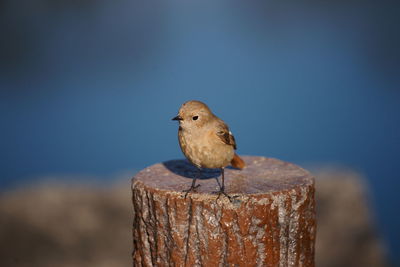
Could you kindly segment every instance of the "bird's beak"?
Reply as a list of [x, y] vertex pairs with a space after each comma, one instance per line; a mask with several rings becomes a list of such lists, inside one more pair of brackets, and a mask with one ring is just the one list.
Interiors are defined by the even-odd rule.
[[173, 118], [171, 119], [174, 120], [180, 121], [184, 119], [182, 117], [178, 115], [179, 116], [177, 116]]

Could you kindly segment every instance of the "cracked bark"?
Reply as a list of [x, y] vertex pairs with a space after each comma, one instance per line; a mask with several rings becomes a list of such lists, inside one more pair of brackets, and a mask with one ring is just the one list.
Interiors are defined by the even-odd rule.
[[316, 227], [314, 193], [314, 179], [307, 171], [295, 165], [278, 160], [269, 158], [244, 156], [247, 166], [244, 170], [226, 169], [226, 190], [229, 195], [237, 196], [231, 203], [225, 196], [218, 199], [214, 192], [219, 189], [215, 179], [220, 173], [213, 170], [203, 171], [202, 179], [198, 180], [201, 185], [195, 193], [189, 193], [185, 200], [183, 190], [189, 188], [196, 169], [184, 160], [176, 160], [154, 165], [139, 172], [132, 181], [134, 217], [133, 228], [133, 266], [314, 266], [314, 248]]

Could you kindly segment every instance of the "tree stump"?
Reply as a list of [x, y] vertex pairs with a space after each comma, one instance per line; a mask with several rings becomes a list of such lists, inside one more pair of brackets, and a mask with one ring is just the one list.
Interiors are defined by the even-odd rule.
[[189, 193], [186, 198], [182, 191], [189, 188], [197, 169], [185, 160], [174, 160], [151, 166], [138, 173], [132, 180], [133, 202], [134, 211], [133, 238], [134, 245], [133, 258], [134, 266], [314, 266], [314, 248], [316, 229], [314, 190], [314, 178], [305, 170], [295, 165], [272, 158], [245, 156], [246, 168], [242, 170], [227, 168], [225, 172], [225, 180], [226, 192], [233, 197], [231, 201], [222, 194], [217, 200], [219, 187], [217, 181], [220, 174], [219, 170], [203, 170], [201, 179], [196, 180], [200, 186], [195, 193]]

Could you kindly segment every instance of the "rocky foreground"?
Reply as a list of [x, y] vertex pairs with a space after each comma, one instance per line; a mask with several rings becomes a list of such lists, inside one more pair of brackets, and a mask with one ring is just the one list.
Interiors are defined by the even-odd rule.
[[[88, 185], [65, 185], [45, 183], [43, 184], [0, 193], [0, 266], [7, 267], [23, 266], [38, 267], [69, 266], [84, 267], [88, 266], [107, 267], [131, 266], [132, 239], [131, 234], [132, 215], [130, 181], [127, 177], [123, 182], [110, 186]], [[374, 226], [372, 213], [369, 209], [367, 191], [362, 177], [352, 171], [331, 169], [313, 172], [317, 178], [316, 183], [317, 217], [318, 223], [316, 253], [316, 266], [332, 267], [336, 266], [371, 267], [387, 266], [384, 247]]]

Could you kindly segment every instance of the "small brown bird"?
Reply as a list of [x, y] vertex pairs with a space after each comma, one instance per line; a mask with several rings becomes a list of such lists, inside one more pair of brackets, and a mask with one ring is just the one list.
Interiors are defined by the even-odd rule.
[[[181, 107], [177, 116], [172, 119], [179, 121], [178, 139], [182, 152], [189, 161], [198, 168], [200, 174], [200, 168], [220, 168], [222, 173], [221, 177], [222, 181], [219, 194], [221, 193], [230, 198], [224, 191], [224, 168], [230, 164], [234, 167], [241, 169], [245, 167], [245, 163], [234, 151], [236, 147], [235, 139], [228, 127], [224, 122], [211, 112], [207, 105], [199, 101], [192, 100], [184, 103]], [[186, 192], [186, 196], [188, 192], [195, 190], [199, 185], [195, 185], [198, 176], [195, 176], [191, 186]]]

